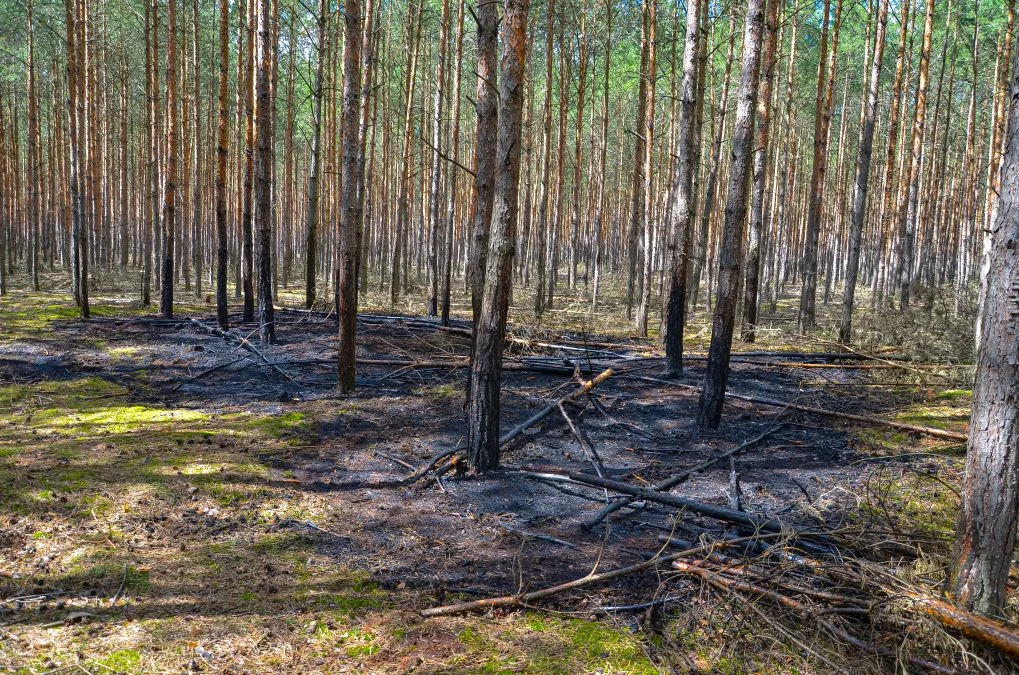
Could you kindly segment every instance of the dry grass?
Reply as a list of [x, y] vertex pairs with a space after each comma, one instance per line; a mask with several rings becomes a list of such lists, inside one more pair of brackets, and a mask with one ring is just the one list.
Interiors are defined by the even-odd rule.
[[[16, 292], [0, 301], [0, 359], [47, 359], [73, 347], [82, 361], [99, 363], [98, 371], [47, 371], [45, 376], [0, 386], [0, 671], [23, 672], [381, 672], [802, 672], [884, 672], [918, 656], [974, 672], [1010, 667], [996, 657], [935, 627], [902, 601], [886, 601], [866, 625], [838, 619], [851, 632], [883, 649], [898, 649], [898, 659], [867, 655], [819, 627], [815, 621], [744, 592], [725, 592], [697, 578], [672, 572], [604, 594], [601, 588], [561, 598], [542, 609], [423, 621], [417, 611], [448, 599], [443, 591], [374, 574], [387, 552], [351, 548], [364, 535], [353, 517], [359, 507], [327, 493], [302, 489], [274, 460], [315, 446], [308, 430], [334, 413], [335, 402], [302, 402], [283, 415], [243, 404], [207, 409], [161, 400], [140, 380], [110, 381], [100, 370], [105, 357], [127, 364], [143, 357], [138, 345], [97, 341], [84, 329], [71, 339], [53, 332], [55, 323], [75, 317], [64, 291], [34, 296]], [[868, 488], [845, 515], [846, 541], [862, 552], [855, 579], [874, 582], [873, 598], [894, 578], [915, 588], [936, 589], [945, 567], [962, 461], [959, 449], [890, 432], [852, 429]], [[969, 393], [957, 390], [966, 373], [941, 378], [877, 371], [869, 380], [884, 385], [853, 392], [879, 409], [891, 405], [903, 421], [955, 429], [964, 429]], [[566, 332], [629, 339], [633, 327], [623, 317], [619, 285], [607, 285], [604, 309], [593, 315], [583, 293], [561, 299], [538, 323], [530, 316], [530, 294], [518, 289], [511, 320], [518, 334], [542, 337]], [[921, 315], [888, 326], [888, 315], [866, 313], [860, 321], [863, 347], [906, 349], [923, 357], [970, 356], [952, 351], [963, 339], [939, 343], [930, 335], [917, 345], [899, 339]], [[822, 308], [821, 329], [809, 338], [794, 336], [789, 318], [796, 300], [788, 298], [763, 323], [759, 344], [738, 349], [819, 349], [830, 336], [834, 308]], [[94, 297], [98, 315], [123, 316], [150, 313], [114, 293]], [[414, 293], [396, 309], [373, 289], [363, 306], [373, 311], [420, 313], [424, 301]], [[457, 391], [448, 385], [427, 385], [417, 390], [428, 406], [449, 409]], [[665, 597], [664, 610], [605, 613], [600, 606]], [[702, 351], [711, 336], [703, 311], [692, 321], [686, 348]], [[804, 514], [845, 502], [844, 489], [836, 485], [814, 495]], [[823, 395], [843, 396], [846, 388], [807, 372], [804, 386]], [[845, 586], [845, 577], [820, 575], [808, 580], [817, 589]], [[642, 343], [647, 353], [658, 353], [654, 318], [650, 338]], [[777, 571], [765, 560], [747, 560], [748, 569]], [[299, 305], [297, 294], [283, 292], [282, 304]], [[913, 552], [881, 548], [880, 541], [892, 541]], [[470, 310], [461, 297], [453, 312], [463, 317]], [[208, 312], [204, 301], [180, 311]]]

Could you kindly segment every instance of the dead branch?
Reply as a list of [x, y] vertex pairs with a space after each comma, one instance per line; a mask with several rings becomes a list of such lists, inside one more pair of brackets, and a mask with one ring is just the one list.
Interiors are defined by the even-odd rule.
[[248, 340], [218, 328], [206, 325], [192, 317], [188, 320], [201, 330], [214, 336], [221, 337], [229, 342], [237, 345], [253, 354], [264, 364], [275, 370], [285, 379], [293, 384], [297, 384], [294, 380], [281, 369], [279, 365], [270, 361]]
[[[499, 442], [500, 447], [507, 445], [521, 435], [529, 428], [542, 420], [563, 403], [573, 400], [586, 393], [613, 375], [612, 369], [607, 369], [591, 380], [583, 382], [581, 386], [550, 404], [534, 415], [501, 436]], [[466, 449], [466, 443], [459, 443], [456, 447], [436, 455], [428, 464], [400, 481], [398, 485], [405, 485], [413, 483], [423, 477], [444, 460]], [[441, 473], [447, 473], [456, 462], [454, 461], [447, 465]]]
[[724, 542], [709, 542], [688, 550], [666, 555], [658, 555], [646, 561], [600, 573], [590, 573], [582, 577], [563, 583], [526, 593], [485, 599], [426, 609], [422, 611], [422, 616], [427, 617], [445, 616], [464, 613], [477, 610], [498, 607], [523, 606], [559, 593], [624, 576], [645, 570], [660, 564], [702, 553], [720, 546], [727, 546], [745, 541], [781, 536], [777, 534], [764, 534], [744, 538], [740, 541]]
[[662, 492], [649, 488], [636, 487], [626, 483], [579, 472], [569, 472], [562, 474], [521, 470], [519, 474], [527, 478], [534, 478], [606, 488], [620, 493], [686, 510], [723, 521], [736, 523], [750, 527], [758, 531], [781, 532], [800, 537], [817, 539], [822, 537], [821, 533], [795, 527], [777, 518], [764, 518], [726, 508], [700, 502], [684, 497]]
[[957, 631], [968, 637], [992, 646], [1013, 657], [1019, 658], [1019, 632], [1013, 627], [992, 619], [982, 617], [938, 599], [923, 596], [916, 593], [909, 593], [909, 597], [919, 605], [930, 616], [946, 627]]
[[558, 408], [562, 416], [567, 423], [578, 443], [581, 447], [586, 457], [593, 467], [596, 473], [599, 477], [604, 477], [602, 463], [595, 449], [577, 427], [567, 413], [562, 403], [559, 403]]
[[[772, 427], [763, 433], [718, 456], [705, 461], [693, 468], [671, 477], [653, 486], [653, 490], [657, 492], [668, 490], [686, 481], [692, 476], [705, 470], [719, 462], [732, 457], [764, 440], [786, 425], [781, 423]], [[593, 517], [583, 523], [584, 527], [589, 529], [594, 527], [611, 514], [637, 500], [633, 496], [618, 498], [604, 507]]]
[[[766, 406], [792, 409], [811, 414], [847, 420], [875, 426], [879, 426], [965, 443], [969, 435], [935, 428], [915, 425], [872, 417], [839, 412], [808, 406], [739, 394], [732, 392], [726, 392], [726, 397]], [[699, 392], [700, 388], [696, 386], [679, 383], [664, 379], [645, 376], [631, 375], [623, 375], [626, 379], [637, 380]]]

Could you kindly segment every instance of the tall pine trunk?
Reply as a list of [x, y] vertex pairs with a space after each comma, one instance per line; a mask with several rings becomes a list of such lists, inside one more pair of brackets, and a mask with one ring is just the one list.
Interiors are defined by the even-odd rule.
[[681, 376], [683, 368], [682, 360], [685, 313], [686, 282], [693, 215], [693, 174], [700, 150], [695, 141], [695, 133], [697, 98], [697, 73], [700, 3], [708, 0], [687, 0], [687, 9], [682, 78], [680, 117], [676, 152], [678, 156], [676, 174], [674, 178], [672, 216], [670, 239], [672, 266], [665, 304], [665, 345], [668, 375], [675, 377]]
[[859, 271], [860, 253], [864, 222], [866, 215], [875, 126], [888, 15], [889, 0], [881, 0], [865, 110], [863, 124], [860, 131], [849, 236], [848, 255], [845, 276], [843, 306], [838, 339], [845, 345], [852, 341], [852, 315], [854, 307], [856, 286]]
[[[468, 466], [479, 473], [497, 467], [499, 462], [500, 385], [503, 347], [512, 279], [512, 264], [518, 208], [521, 124], [524, 83], [527, 22], [529, 0], [506, 0], [503, 22], [503, 50], [501, 59], [498, 137], [495, 152], [496, 161], [492, 237], [485, 278], [481, 315], [476, 328], [476, 346], [470, 374], [471, 382], [468, 410]], [[491, 149], [479, 148], [479, 153]]]
[[1015, 311], [1015, 290], [1019, 284], [1019, 179], [1019, 66], [1019, 54], [1014, 58], [1010, 87], [1010, 103], [997, 218], [992, 229], [991, 261], [985, 302], [981, 319], [983, 339], [979, 355], [974, 389], [966, 468], [955, 550], [955, 566], [951, 580], [951, 592], [962, 606], [987, 614], [1000, 614], [1004, 607], [1006, 585], [1011, 567], [1019, 515], [1019, 392], [1014, 383], [1019, 379], [1019, 315]]
[[698, 424], [703, 429], [716, 429], [720, 422], [729, 371], [729, 361], [738, 299], [743, 240], [748, 198], [748, 186], [753, 154], [754, 110], [757, 98], [761, 55], [762, 30], [765, 13], [765, 0], [749, 0], [745, 19], [742, 60], [732, 150], [732, 160], [719, 253], [717, 298], [713, 317], [712, 332], [706, 374], [699, 405]]

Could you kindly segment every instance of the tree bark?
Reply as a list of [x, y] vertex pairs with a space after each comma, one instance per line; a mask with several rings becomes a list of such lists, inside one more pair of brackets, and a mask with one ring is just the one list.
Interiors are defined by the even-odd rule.
[[680, 118], [676, 153], [678, 157], [673, 189], [674, 199], [670, 238], [672, 266], [664, 311], [665, 315], [665, 345], [668, 375], [675, 377], [681, 376], [683, 368], [682, 358], [685, 315], [686, 282], [693, 215], [693, 174], [699, 151], [695, 143], [695, 133], [697, 94], [697, 67], [700, 7], [701, 0], [687, 0], [687, 9], [682, 78]]
[[178, 149], [176, 47], [176, 8], [177, 0], [167, 0], [167, 63], [166, 68], [167, 90], [166, 102], [167, 106], [167, 125], [166, 174], [164, 184], [163, 220], [164, 234], [162, 250], [162, 279], [160, 301], [160, 312], [164, 318], [173, 318], [173, 287], [175, 278], [174, 271], [174, 253], [176, 233], [176, 204]]
[[227, 232], [227, 195], [226, 172], [228, 157], [229, 129], [228, 88], [229, 50], [229, 0], [219, 0], [219, 48], [218, 81], [217, 159], [215, 185], [215, 212], [217, 239], [216, 295], [217, 323], [220, 329], [225, 330], [229, 328], [227, 297], [228, 236]]
[[523, 98], [529, 0], [506, 0], [503, 22], [503, 47], [499, 88], [500, 97], [493, 214], [493, 229], [484, 287], [481, 316], [476, 328], [476, 347], [471, 369], [471, 385], [468, 409], [468, 467], [480, 473], [499, 465], [500, 384], [503, 346], [511, 285], [516, 223], [518, 214], [518, 195], [520, 163], [521, 114]]
[[338, 313], [339, 335], [338, 366], [338, 388], [341, 393], [352, 393], [355, 388], [355, 347], [357, 304], [357, 227], [361, 207], [359, 198], [360, 124], [362, 18], [360, 0], [346, 0], [344, 13], [342, 135], [343, 168], [342, 173], [339, 254], [339, 304]]
[[254, 226], [257, 233], [257, 249], [256, 254], [258, 283], [257, 290], [257, 300], [259, 335], [262, 342], [270, 344], [275, 342], [275, 330], [273, 300], [273, 264], [272, 247], [273, 217], [272, 205], [273, 195], [273, 169], [275, 158], [273, 139], [274, 121], [274, 99], [272, 87], [276, 65], [273, 51], [272, 27], [275, 22], [274, 9], [270, 0], [258, 0], [257, 39], [257, 60], [254, 119], [255, 131], [254, 182], [253, 190]]
[[1019, 56], [1014, 56], [1010, 86], [1010, 103], [997, 218], [992, 229], [991, 263], [982, 322], [982, 341], [974, 387], [966, 470], [955, 552], [955, 567], [951, 581], [951, 592], [963, 607], [985, 614], [1001, 614], [1003, 607], [1005, 590], [1014, 550], [1019, 509], [1019, 392], [1014, 383], [1019, 379], [1019, 315], [1014, 311], [1019, 283], [1019, 104]]
[[718, 289], [713, 319], [712, 334], [704, 386], [701, 394], [698, 424], [703, 429], [716, 429], [720, 422], [729, 371], [729, 362], [738, 296], [744, 231], [753, 145], [754, 109], [756, 104], [761, 55], [761, 42], [765, 11], [765, 0], [749, 0], [744, 28], [743, 51], [733, 142], [732, 159], [719, 256]]
[[848, 255], [846, 270], [842, 315], [840, 324], [839, 339], [844, 345], [852, 342], [852, 315], [854, 307], [856, 286], [859, 270], [860, 252], [868, 195], [875, 126], [888, 15], [889, 0], [881, 0], [880, 7], [863, 124], [860, 132], [850, 225]]
[[902, 254], [899, 266], [900, 309], [909, 307], [913, 272], [914, 244], [916, 236], [917, 213], [918, 207], [920, 174], [923, 152], [929, 65], [933, 31], [933, 22], [936, 4], [934, 0], [925, 0], [925, 20], [922, 41], [911, 143], [907, 184], [903, 192], [904, 203], [900, 209], [902, 220], [900, 231]]
[[803, 258], [802, 285], [797, 324], [798, 329], [802, 334], [815, 325], [815, 309], [817, 278], [818, 241], [823, 213], [825, 184], [827, 172], [827, 154], [834, 85], [834, 74], [842, 10], [842, 0], [836, 0], [835, 16], [829, 54], [829, 25], [831, 0], [824, 0], [824, 15], [821, 35], [815, 106], [813, 167], [812, 171]]
[[495, 157], [490, 149], [496, 146], [498, 130], [498, 72], [497, 57], [498, 35], [498, 9], [493, 3], [480, 3], [477, 10], [477, 87], [476, 91], [477, 137], [477, 146], [475, 174], [475, 217], [473, 229], [473, 238], [468, 266], [470, 281], [473, 320], [476, 324], [480, 317], [482, 296], [484, 288], [489, 236], [491, 226], [495, 168]]
[[768, 5], [765, 21], [766, 41], [764, 52], [757, 105], [757, 126], [755, 134], [752, 174], [753, 185], [751, 199], [749, 231], [743, 306], [743, 325], [741, 339], [749, 343], [754, 343], [757, 321], [761, 252], [761, 242], [764, 231], [766, 179], [769, 158], [771, 101], [777, 58], [779, 0], [771, 0]]

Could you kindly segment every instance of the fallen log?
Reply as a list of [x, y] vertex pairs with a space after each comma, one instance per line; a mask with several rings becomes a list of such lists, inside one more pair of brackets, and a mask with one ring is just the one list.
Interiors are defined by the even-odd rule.
[[[791, 409], [816, 415], [848, 420], [876, 426], [883, 426], [901, 431], [905, 431], [953, 441], [964, 442], [968, 441], [968, 435], [956, 432], [865, 416], [822, 409], [814, 407], [739, 394], [732, 392], [726, 392], [726, 397], [766, 406]], [[622, 375], [626, 378], [699, 392], [700, 388], [693, 385], [688, 385], [664, 379], [645, 376], [631, 375]]]
[[[673, 476], [653, 486], [653, 491], [660, 492], [670, 489], [686, 481], [692, 476], [709, 468], [720, 461], [733, 457], [744, 450], [755, 445], [785, 426], [784, 422], [772, 427], [763, 433], [722, 454], [708, 460], [688, 470]], [[614, 500], [603, 508], [593, 517], [583, 523], [584, 527], [589, 529], [594, 527], [611, 514], [637, 500], [633, 495]]]
[[445, 616], [498, 607], [525, 606], [541, 599], [563, 592], [624, 576], [651, 568], [662, 563], [667, 563], [711, 550], [753, 540], [778, 537], [778, 534], [765, 534], [724, 542], [709, 542], [688, 550], [666, 555], [660, 555], [642, 562], [600, 573], [592, 572], [583, 577], [527, 593], [489, 598], [426, 609], [421, 612], [422, 616], [427, 617]]
[[965, 636], [996, 648], [1015, 658], [1019, 658], [1019, 633], [1015, 628], [995, 620], [979, 616], [943, 601], [917, 594], [909, 594], [910, 599], [914, 601], [930, 616], [946, 627], [957, 631]]

